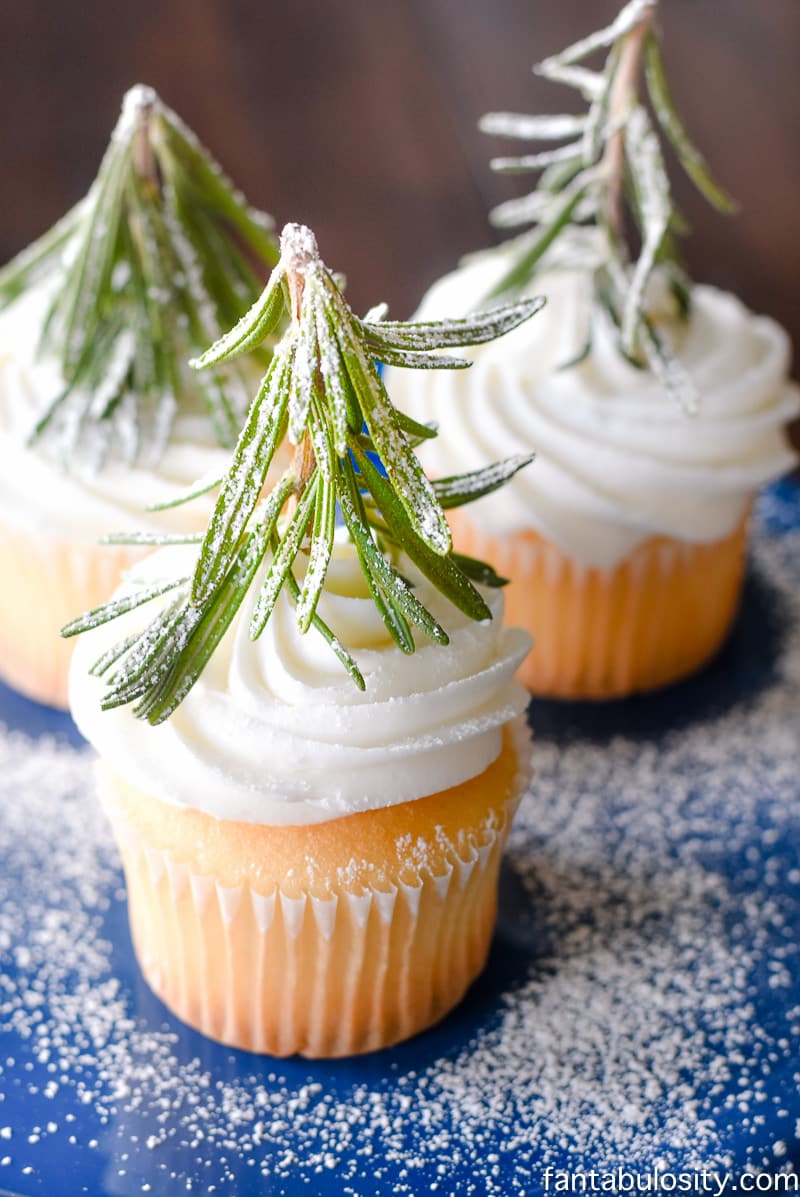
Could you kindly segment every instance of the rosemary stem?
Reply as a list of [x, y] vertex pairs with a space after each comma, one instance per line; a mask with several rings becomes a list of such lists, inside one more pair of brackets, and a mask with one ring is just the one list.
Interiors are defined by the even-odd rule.
[[301, 440], [295, 448], [293, 457], [292, 468], [296, 476], [295, 491], [291, 500], [292, 509], [303, 493], [314, 471], [316, 464], [316, 460], [309, 431], [306, 431]]
[[295, 330], [299, 327], [301, 316], [305, 279], [303, 270], [296, 265], [291, 259], [287, 264], [286, 276], [291, 300], [291, 317]]
[[140, 102], [137, 115], [138, 119], [132, 147], [134, 169], [139, 177], [149, 188], [159, 188], [159, 175], [156, 160], [151, 141], [150, 124], [155, 106], [155, 98], [149, 95]]
[[[293, 492], [288, 501], [288, 510], [290, 514], [294, 511], [303, 493], [314, 470], [316, 461], [309, 430], [307, 429], [295, 447], [292, 462], [292, 469], [296, 479]], [[299, 328], [302, 309], [302, 300], [305, 282], [303, 270], [288, 268], [287, 274], [292, 306], [292, 322], [295, 329]]]
[[[315, 239], [307, 228], [290, 223], [284, 228], [281, 238], [281, 256], [284, 263], [291, 302], [291, 318], [295, 331], [300, 327], [307, 268], [317, 259], [318, 253]], [[289, 513], [295, 509], [315, 468], [315, 456], [309, 430], [307, 430], [295, 448], [292, 465], [296, 480], [294, 491], [289, 500]]]
[[608, 141], [603, 157], [603, 169], [607, 181], [603, 209], [606, 224], [615, 240], [621, 240], [623, 231], [622, 226], [624, 171], [624, 131], [621, 120], [630, 102], [638, 93], [638, 83], [645, 40], [654, 20], [656, 9], [656, 0], [652, 0], [641, 19], [629, 33], [623, 45], [609, 100], [609, 116], [611, 123], [620, 125]]
[[290, 223], [286, 225], [281, 235], [281, 258], [284, 265], [291, 298], [292, 318], [294, 324], [299, 325], [301, 316], [306, 270], [319, 260], [316, 241], [311, 231], [304, 226]]

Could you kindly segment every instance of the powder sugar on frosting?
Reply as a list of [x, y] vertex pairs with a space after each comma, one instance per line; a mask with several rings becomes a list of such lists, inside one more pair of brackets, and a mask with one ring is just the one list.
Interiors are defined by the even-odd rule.
[[54, 281], [33, 287], [0, 314], [0, 509], [4, 520], [22, 528], [91, 545], [109, 532], [191, 530], [198, 527], [198, 510], [208, 511], [208, 500], [152, 515], [144, 510], [148, 503], [167, 502], [186, 492], [198, 478], [218, 478], [226, 468], [231, 453], [215, 444], [199, 396], [195, 405], [184, 403], [175, 420], [171, 441], [158, 464], [141, 461], [133, 466], [113, 457], [98, 471], [89, 460], [72, 460], [68, 471], [58, 454], [51, 454], [44, 441], [31, 446], [27, 441], [38, 418], [65, 386], [55, 357], [36, 352]]
[[[524, 711], [529, 697], [513, 676], [531, 644], [526, 633], [502, 625], [502, 592], [486, 592], [493, 619], [476, 623], [447, 602], [407, 560], [401, 571], [414, 581], [415, 592], [449, 634], [450, 644], [442, 647], [417, 636], [417, 652], [407, 656], [397, 648], [367, 592], [354, 547], [340, 538], [334, 547], [328, 585], [317, 610], [357, 661], [367, 686], [360, 692], [320, 635], [297, 632], [295, 605], [282, 593], [262, 636], [253, 643], [248, 632], [254, 598], [245, 602], [200, 679], [168, 721], [153, 729], [126, 708], [101, 711], [102, 681], [89, 675], [90, 665], [143, 618], [141, 610], [81, 637], [71, 665], [70, 698], [74, 718], [109, 767], [132, 785], [175, 805], [191, 806], [223, 819], [279, 824], [317, 822], [357, 811], [395, 804], [451, 788], [483, 772], [500, 753], [503, 726]], [[137, 569], [139, 577], [191, 574], [196, 548], [154, 553]]]
[[[735, 296], [709, 286], [694, 287], [689, 322], [671, 327], [674, 350], [700, 396], [698, 414], [688, 417], [651, 373], [635, 368], [620, 354], [611, 322], [593, 306], [591, 273], [564, 264], [536, 275], [529, 289], [548, 298], [544, 311], [498, 341], [464, 352], [474, 362], [470, 370], [413, 372], [391, 369], [386, 381], [397, 405], [419, 420], [436, 420], [448, 433], [421, 446], [419, 455], [430, 475], [446, 477], [518, 453], [536, 451], [536, 462], [472, 509], [482, 528], [493, 536], [534, 528], [585, 566], [612, 567], [649, 536], [664, 535], [695, 542], [718, 541], [734, 531], [754, 493], [797, 463], [784, 428], [800, 411], [800, 389], [788, 381], [790, 347], [787, 335], [771, 318], [753, 316]], [[430, 288], [415, 316], [422, 320], [467, 312], [482, 303], [505, 266], [505, 255], [497, 251], [474, 256]]]

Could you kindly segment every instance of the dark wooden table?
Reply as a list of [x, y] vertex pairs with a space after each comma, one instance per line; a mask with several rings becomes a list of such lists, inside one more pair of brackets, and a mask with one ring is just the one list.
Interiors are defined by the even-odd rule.
[[[464, 253], [496, 238], [485, 218], [488, 208], [526, 183], [492, 175], [487, 162], [497, 145], [476, 130], [476, 120], [486, 109], [557, 110], [571, 94], [532, 76], [529, 65], [612, 16], [619, 0], [286, 0], [178, 0], [122, 5], [113, 0], [3, 0], [0, 76], [2, 175], [0, 254], [6, 258], [51, 223], [88, 187], [125, 89], [134, 81], [150, 82], [192, 125], [253, 200], [273, 212], [278, 222], [300, 219], [314, 226], [327, 264], [348, 274], [350, 298], [358, 309], [385, 297], [397, 316], [410, 314], [425, 287]], [[688, 123], [726, 186], [741, 201], [740, 215], [730, 220], [711, 212], [676, 171], [676, 193], [695, 230], [687, 251], [693, 275], [736, 290], [753, 307], [777, 316], [800, 346], [798, 202], [800, 198], [800, 89], [796, 59], [800, 50], [799, 0], [661, 0], [668, 67]]]

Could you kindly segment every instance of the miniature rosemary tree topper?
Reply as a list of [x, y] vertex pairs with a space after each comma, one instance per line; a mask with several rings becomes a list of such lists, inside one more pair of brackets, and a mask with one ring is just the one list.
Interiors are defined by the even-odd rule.
[[[491, 217], [502, 228], [533, 222], [534, 230], [519, 240], [514, 262], [493, 290], [492, 297], [512, 292], [529, 282], [546, 252], [557, 242], [566, 242], [579, 226], [591, 223], [603, 233], [595, 273], [597, 299], [617, 326], [621, 351], [637, 365], [648, 365], [674, 397], [689, 411], [697, 407], [693, 388], [647, 308], [647, 284], [657, 267], [668, 281], [680, 313], [687, 313], [690, 295], [676, 240], [686, 227], [674, 205], [656, 124], [671, 144], [681, 164], [703, 195], [720, 211], [732, 211], [733, 202], [713, 180], [703, 158], [690, 139], [675, 106], [666, 81], [655, 18], [657, 0], [630, 0], [610, 26], [585, 38], [534, 68], [539, 74], [577, 90], [589, 106], [582, 115], [526, 116], [510, 113], [491, 113], [480, 121], [483, 131], [499, 136], [565, 144], [527, 155], [494, 159], [493, 168], [509, 172], [541, 172], [537, 186], [530, 195], [501, 204]], [[632, 251], [627, 234], [626, 211], [638, 231], [638, 253]], [[587, 69], [583, 60], [607, 50], [601, 70]], [[649, 105], [639, 92], [643, 74]]]
[[[437, 432], [394, 409], [375, 363], [379, 361], [409, 368], [466, 368], [470, 361], [440, 354], [438, 350], [489, 341], [513, 329], [543, 306], [541, 298], [526, 298], [459, 320], [425, 323], [387, 322], [381, 307], [360, 320], [349, 307], [334, 277], [321, 261], [312, 232], [301, 225], [287, 225], [282, 234], [280, 258], [261, 297], [243, 318], [194, 363], [201, 370], [215, 367], [259, 345], [276, 328], [288, 307], [290, 318], [245, 421], [205, 533], [193, 538], [157, 537], [147, 543], [198, 542], [200, 547], [193, 574], [168, 583], [140, 588], [73, 622], [62, 634], [75, 635], [166, 594], [158, 614], [143, 631], [126, 638], [94, 666], [109, 682], [104, 707], [134, 703], [136, 713], [156, 724], [169, 716], [194, 684], [251, 587], [259, 579], [250, 624], [251, 638], [260, 636], [283, 589], [294, 600], [299, 631], [314, 627], [327, 641], [361, 689], [365, 684], [356, 662], [316, 612], [333, 549], [337, 504], [372, 598], [393, 640], [407, 654], [416, 649], [412, 629], [444, 645], [449, 637], [397, 567], [403, 553], [448, 600], [474, 620], [490, 618], [489, 608], [474, 583], [503, 584], [489, 566], [453, 552], [444, 510], [497, 489], [532, 457], [516, 457], [467, 475], [430, 482], [415, 457], [414, 447]], [[287, 438], [296, 446], [291, 462], [265, 494], [267, 474], [279, 446]]]
[[128, 460], [157, 461], [167, 444], [176, 411], [191, 391], [200, 390], [216, 438], [224, 446], [233, 444], [249, 400], [246, 378], [237, 367], [217, 370], [193, 380], [185, 360], [217, 337], [258, 294], [259, 285], [253, 264], [274, 266], [279, 254], [270, 218], [250, 207], [178, 117], [149, 88], [139, 85], [129, 91], [92, 189], [58, 224], [0, 271], [0, 308], [37, 283], [48, 288], [49, 305], [39, 348], [55, 355], [65, 383], [33, 428], [33, 441], [47, 435], [68, 467], [73, 452], [82, 451], [98, 466], [110, 452]]

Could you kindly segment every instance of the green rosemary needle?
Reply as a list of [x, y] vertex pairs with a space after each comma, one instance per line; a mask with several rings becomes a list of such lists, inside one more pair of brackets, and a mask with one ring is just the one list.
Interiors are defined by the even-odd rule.
[[258, 294], [261, 269], [278, 261], [278, 246], [269, 218], [249, 206], [187, 128], [150, 88], [139, 85], [129, 91], [98, 173], [86, 197], [51, 230], [0, 270], [0, 309], [30, 288], [41, 284], [49, 300], [39, 348], [57, 360], [64, 382], [32, 430], [32, 441], [46, 436], [68, 467], [74, 453], [88, 454], [97, 466], [111, 453], [128, 461], [157, 461], [167, 444], [177, 410], [200, 397], [217, 440], [224, 446], [233, 444], [250, 397], [246, 373], [235, 367], [221, 368], [197, 379], [186, 366], [186, 359], [217, 337]]
[[[479, 122], [482, 130], [493, 135], [558, 145], [533, 154], [493, 159], [493, 169], [508, 172], [539, 172], [539, 183], [530, 195], [501, 204], [491, 215], [499, 228], [532, 223], [533, 229], [516, 241], [511, 263], [487, 299], [510, 294], [529, 284], [551, 246], [577, 240], [586, 224], [596, 226], [600, 235], [599, 262], [595, 262], [596, 300], [616, 325], [621, 352], [636, 365], [649, 367], [668, 391], [688, 412], [696, 409], [697, 399], [691, 383], [647, 309], [647, 285], [656, 269], [670, 286], [678, 316], [687, 314], [690, 288], [676, 239], [686, 229], [673, 201], [658, 130], [663, 133], [686, 172], [708, 201], [724, 213], [734, 209], [733, 201], [714, 181], [699, 150], [692, 144], [667, 85], [655, 19], [657, 0], [629, 0], [610, 26], [577, 42], [534, 68], [541, 76], [577, 90], [589, 107], [579, 115], [528, 116], [511, 113], [490, 113]], [[599, 53], [606, 53], [600, 69], [588, 69], [584, 61]], [[632, 246], [626, 212], [637, 231], [635, 250]], [[642, 76], [647, 97], [640, 95]]]
[[[305, 226], [287, 225], [281, 237], [281, 256], [262, 295], [236, 324], [193, 363], [200, 371], [217, 368], [271, 336], [287, 300], [291, 319], [279, 341], [242, 427], [228, 471], [217, 485], [218, 498], [201, 542], [193, 575], [170, 587], [143, 588], [87, 614], [63, 629], [65, 637], [84, 632], [157, 597], [166, 603], [139, 635], [128, 636], [93, 667], [108, 679], [105, 707], [133, 703], [136, 714], [155, 724], [168, 717], [191, 689], [256, 579], [250, 637], [260, 636], [283, 589], [295, 603], [298, 630], [321, 633], [360, 688], [365, 684], [357, 664], [316, 612], [332, 554], [337, 507], [354, 546], [371, 596], [390, 635], [403, 652], [415, 651], [414, 630], [436, 643], [447, 644], [447, 633], [394, 565], [403, 552], [442, 595], [473, 620], [490, 619], [490, 610], [475, 583], [503, 585], [490, 566], [453, 553], [445, 510], [494, 491], [533, 458], [522, 455], [471, 474], [429, 482], [412, 449], [437, 432], [395, 410], [375, 362], [388, 360], [410, 368], [465, 368], [470, 362], [441, 354], [440, 350], [488, 341], [510, 331], [541, 308], [542, 298], [524, 298], [463, 319], [428, 323], [384, 322], [378, 308], [360, 320], [348, 306], [337, 279], [321, 261], [313, 234]], [[267, 476], [280, 445], [288, 439], [296, 449], [278, 481], [268, 487]]]

